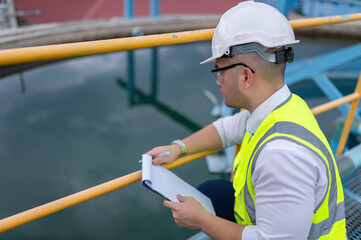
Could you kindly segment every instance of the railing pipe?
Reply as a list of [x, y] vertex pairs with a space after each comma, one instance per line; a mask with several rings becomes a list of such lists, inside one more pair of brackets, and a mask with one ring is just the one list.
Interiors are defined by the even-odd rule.
[[307, 27], [325, 25], [335, 24], [345, 22], [360, 20], [361, 18], [361, 13], [357, 13], [356, 14], [340, 15], [338, 16], [322, 17], [315, 18], [301, 19], [289, 21], [294, 29]]
[[[118, 189], [136, 182], [141, 180], [141, 172], [140, 170], [121, 177], [107, 182], [82, 191], [57, 200], [48, 203], [26, 211], [20, 213], [0, 220], [0, 233], [1, 233], [16, 227], [35, 220], [59, 211], [91, 199]], [[173, 162], [168, 164], [164, 164], [163, 166], [169, 169], [174, 168], [213, 153], [222, 150], [218, 149], [219, 150], [206, 151], [186, 156], [181, 157]]]
[[[115, 39], [62, 44], [43, 46], [1, 50], [0, 53], [0, 66], [22, 63], [39, 61], [83, 56], [110, 52], [128, 50], [166, 45], [176, 44], [208, 40], [212, 38], [215, 29], [206, 29], [204, 30], [198, 30], [174, 33], [153, 35]], [[293, 28], [298, 28], [346, 22], [350, 21], [361, 20], [361, 13], [340, 16], [295, 20], [291, 20], [290, 23]]]
[[104, 53], [136, 49], [175, 44], [208, 40], [213, 35], [214, 29], [207, 29], [203, 30], [199, 30], [175, 33], [162, 34], [133, 37], [114, 39], [72, 43], [54, 45], [31, 47], [14, 49], [2, 50], [0, 52], [0, 66], [14, 64], [64, 58], [90, 55]]
[[321, 105], [315, 107], [311, 109], [312, 113], [315, 115], [317, 115], [325, 112], [330, 110], [347, 103], [355, 100], [361, 97], [361, 94], [356, 92], [351, 94], [350, 94], [343, 97], [339, 99], [334, 100]]

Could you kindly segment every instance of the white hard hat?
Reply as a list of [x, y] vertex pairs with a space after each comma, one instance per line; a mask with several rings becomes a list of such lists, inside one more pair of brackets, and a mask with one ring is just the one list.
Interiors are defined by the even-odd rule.
[[266, 4], [252, 1], [248, 1], [240, 3], [223, 14], [220, 21], [215, 30], [212, 41], [212, 57], [209, 58], [201, 63], [201, 64], [213, 61], [217, 58], [222, 57], [225, 53], [227, 56], [230, 52], [230, 47], [243, 44], [258, 43], [267, 48], [281, 47], [287, 45], [295, 44], [299, 42], [299, 40], [295, 40], [294, 32], [288, 20], [276, 9]]

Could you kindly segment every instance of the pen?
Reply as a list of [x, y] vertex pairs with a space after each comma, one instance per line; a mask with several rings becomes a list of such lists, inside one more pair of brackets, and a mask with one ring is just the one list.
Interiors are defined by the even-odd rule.
[[168, 156], [171, 155], [171, 152], [169, 151], [162, 153], [156, 156], [155, 158]]
[[[171, 155], [171, 152], [169, 151], [165, 152], [164, 152], [154, 157], [155, 158], [163, 157]], [[142, 160], [140, 160], [137, 162], [142, 162]]]

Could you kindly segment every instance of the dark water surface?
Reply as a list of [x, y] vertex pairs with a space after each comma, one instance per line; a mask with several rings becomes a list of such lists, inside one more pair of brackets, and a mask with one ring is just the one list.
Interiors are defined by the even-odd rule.
[[[219, 90], [209, 70], [212, 64], [199, 65], [200, 61], [210, 56], [210, 43], [187, 44], [159, 48], [159, 81], [157, 102], [150, 103], [144, 102], [133, 106], [129, 106], [127, 90], [121, 83], [127, 80], [127, 56], [125, 52], [113, 53], [68, 60], [21, 73], [25, 83], [25, 93], [21, 90], [20, 74], [13, 75], [0, 80], [0, 218], [4, 218], [119, 177], [140, 169], [138, 161], [143, 153], [155, 146], [169, 143], [173, 140], [187, 136], [192, 132], [189, 124], [202, 127], [214, 120], [210, 115], [212, 104], [202, 93], [207, 88], [221, 100]], [[139, 182], [11, 230], [0, 235], [0, 239], [184, 239], [198, 232], [177, 227], [168, 209], [162, 206], [162, 199], [142, 187]], [[150, 69], [151, 53], [150, 49], [136, 50], [136, 85], [138, 90], [146, 94], [150, 92]], [[206, 179], [219, 177], [208, 173], [204, 158], [178, 168], [173, 171], [191, 184], [196, 186]], [[338, 46], [304, 45], [310, 55], [331, 50]], [[300, 57], [305, 57], [305, 51], [301, 51]]]

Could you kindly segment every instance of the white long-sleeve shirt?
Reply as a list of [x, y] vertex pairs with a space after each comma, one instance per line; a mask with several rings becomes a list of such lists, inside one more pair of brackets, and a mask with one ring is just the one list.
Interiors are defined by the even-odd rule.
[[[327, 181], [326, 168], [317, 156], [308, 149], [290, 141], [282, 139], [277, 139], [266, 144], [259, 154], [252, 177], [252, 181], [255, 192], [256, 218], [256, 225], [250, 225], [245, 228], [242, 235], [243, 240], [253, 239], [275, 239], [279, 240], [284, 239], [306, 239], [310, 229], [314, 210], [323, 198], [327, 188]], [[232, 145], [241, 143], [246, 130], [253, 135], [256, 131], [263, 120], [273, 109], [286, 100], [292, 94], [286, 84], [263, 103], [250, 115], [248, 111], [243, 111], [232, 116], [219, 119], [213, 123], [222, 139], [223, 147], [227, 147]]]

